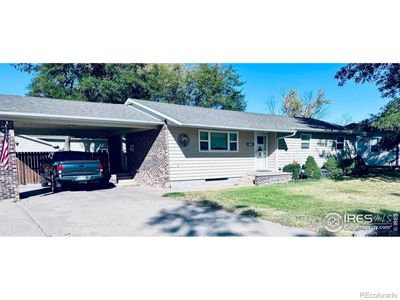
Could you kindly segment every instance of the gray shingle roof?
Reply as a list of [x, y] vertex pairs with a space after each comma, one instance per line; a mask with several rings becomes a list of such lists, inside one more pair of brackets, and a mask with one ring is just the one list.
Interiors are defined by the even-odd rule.
[[156, 119], [133, 108], [123, 104], [112, 104], [65, 100], [45, 98], [41, 98], [26, 96], [4, 95], [0, 94], [0, 112], [6, 112], [48, 115], [54, 115], [66, 117], [70, 116], [76, 118], [76, 117], [89, 118], [108, 119], [132, 122], [141, 122], [139, 123], [147, 122], [152, 124], [161, 123]]
[[[46, 115], [76, 118], [93, 118], [101, 120], [111, 120], [122, 121], [132, 123], [161, 124], [165, 117], [174, 119], [183, 125], [194, 127], [235, 129], [269, 131], [292, 132], [293, 130], [316, 131], [341, 131], [345, 129], [342, 126], [314, 119], [296, 118], [255, 113], [241, 112], [188, 106], [156, 102], [152, 101], [131, 99], [134, 103], [138, 103], [141, 107], [134, 105], [138, 109], [122, 104], [112, 104], [65, 100], [25, 96], [3, 95], [0, 94], [0, 113], [25, 113], [28, 115]], [[156, 114], [142, 112], [143, 106], [151, 109], [157, 112]]]
[[256, 113], [241, 112], [188, 106], [164, 103], [142, 100], [131, 99], [132, 101], [140, 104], [174, 119], [182, 123], [182, 125], [217, 128], [247, 129], [252, 130], [285, 131], [290, 132], [294, 130], [325, 131], [341, 131], [345, 129], [342, 126], [314, 119], [297, 118]]

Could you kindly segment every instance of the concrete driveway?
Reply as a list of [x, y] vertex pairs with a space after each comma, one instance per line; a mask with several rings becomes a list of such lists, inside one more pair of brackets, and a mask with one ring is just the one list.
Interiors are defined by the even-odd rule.
[[206, 206], [201, 206], [173, 199], [165, 198], [160, 196], [166, 191], [141, 187], [114, 187], [98, 190], [75, 189], [54, 194], [48, 189], [43, 189], [36, 186], [23, 188], [21, 194], [21, 201], [17, 202], [9, 201], [0, 201], [0, 236], [311, 236], [316, 234], [304, 230], [285, 227], [275, 223], [258, 220], [251, 217], [241, 216]]

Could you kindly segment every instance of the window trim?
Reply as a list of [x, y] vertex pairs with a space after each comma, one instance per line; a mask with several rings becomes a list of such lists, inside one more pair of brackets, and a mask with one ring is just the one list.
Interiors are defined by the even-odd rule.
[[[344, 150], [345, 148], [345, 137], [343, 136], [337, 136], [336, 139], [336, 150]], [[337, 145], [338, 147], [339, 141], [338, 143], [338, 138], [343, 138], [343, 142], [339, 142], [342, 144], [343, 144], [343, 148], [339, 149], [338, 149]]]
[[[199, 152], [208, 152], [219, 153], [217, 152], [224, 153], [232, 153], [239, 152], [239, 132], [237, 131], [228, 131], [210, 130], [198, 129], [198, 148]], [[223, 133], [227, 134], [227, 143], [228, 149], [226, 150], [212, 150], [211, 147], [211, 133]], [[208, 145], [208, 150], [201, 150], [200, 143], [202, 142], [206, 142], [206, 140], [201, 140], [200, 135], [201, 132], [206, 132], [208, 135], [208, 141], [207, 139]], [[230, 143], [236, 143], [236, 146], [237, 144], [236, 150], [230, 150]], [[237, 139], [235, 140], [237, 141], [231, 141], [230, 138], [230, 134], [236, 134]]]
[[[309, 150], [311, 148], [311, 144], [312, 134], [310, 133], [303, 133], [301, 134], [300, 135], [300, 149], [303, 150]], [[308, 136], [310, 137], [308, 141], [307, 140], [308, 144], [308, 148], [302, 148], [302, 145], [303, 141], [302, 136]]]

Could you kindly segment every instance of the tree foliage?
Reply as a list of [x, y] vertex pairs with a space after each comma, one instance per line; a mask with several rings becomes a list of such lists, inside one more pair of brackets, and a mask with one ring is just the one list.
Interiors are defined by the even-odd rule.
[[221, 65], [217, 64], [212, 65], [208, 64], [197, 64], [188, 72], [188, 92], [191, 105], [213, 108], [225, 109], [243, 111], [246, 106], [242, 92], [236, 87], [240, 87], [245, 83], [240, 80], [239, 75], [238, 75], [231, 66], [225, 67]]
[[28, 95], [33, 96], [96, 102], [117, 103], [123, 103], [129, 98], [135, 98], [172, 103], [243, 111], [246, 106], [242, 89], [244, 82], [240, 81], [238, 73], [230, 66], [225, 66], [218, 64], [197, 64], [189, 66], [182, 64], [103, 64], [18, 64], [14, 65], [17, 69], [34, 75], [28, 87]]
[[371, 82], [376, 84], [383, 97], [392, 98], [381, 110], [378, 114], [373, 115], [363, 123], [367, 124], [368, 130], [376, 128], [384, 131], [387, 133], [384, 139], [381, 140], [380, 146], [385, 149], [390, 149], [399, 145], [400, 141], [400, 64], [376, 63], [378, 64], [348, 64], [344, 66], [336, 73], [335, 78], [339, 80], [339, 85], [343, 85], [349, 80], [353, 80], [357, 83]]
[[296, 90], [292, 89], [288, 93], [284, 95], [283, 104], [282, 110], [284, 114], [294, 117], [313, 118], [321, 119], [327, 116], [327, 106], [330, 102], [330, 100], [326, 98], [325, 94], [323, 90], [319, 90], [317, 95], [314, 99], [312, 92], [307, 93], [302, 99], [297, 94]]
[[394, 148], [399, 152], [398, 146], [400, 143], [400, 98], [395, 98], [385, 105], [378, 114], [374, 115], [370, 118], [370, 123], [372, 128], [378, 128], [378, 129], [386, 132], [384, 138], [380, 141], [379, 145], [381, 149], [390, 150]]
[[335, 74], [335, 78], [339, 80], [339, 85], [342, 86], [349, 80], [353, 80], [357, 83], [371, 82], [376, 84], [383, 97], [390, 98], [394, 98], [400, 95], [400, 64], [376, 63], [366, 63], [358, 64], [352, 63], [354, 64], [348, 64], [340, 68], [340, 70]]

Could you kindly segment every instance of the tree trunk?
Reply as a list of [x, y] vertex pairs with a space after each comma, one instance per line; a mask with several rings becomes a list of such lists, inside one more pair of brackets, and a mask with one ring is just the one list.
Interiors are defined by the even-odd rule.
[[71, 136], [66, 136], [65, 138], [64, 151], [70, 151], [71, 147], [70, 148], [71, 144]]

